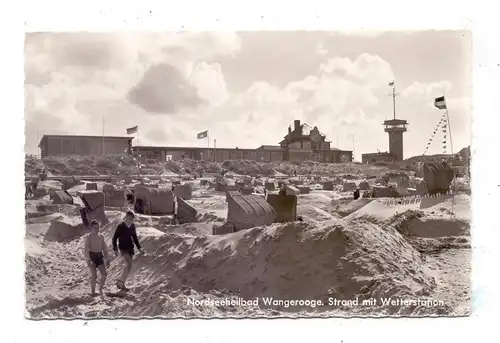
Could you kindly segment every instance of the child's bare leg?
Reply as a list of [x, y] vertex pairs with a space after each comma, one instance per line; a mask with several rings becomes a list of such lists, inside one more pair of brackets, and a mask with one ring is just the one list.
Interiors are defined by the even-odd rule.
[[99, 286], [99, 292], [102, 296], [103, 293], [103, 290], [105, 282], [107, 277], [107, 273], [106, 269], [104, 265], [100, 265], [99, 268], [98, 267], [101, 276]]
[[91, 293], [93, 297], [95, 294], [96, 283], [97, 275], [96, 275], [97, 273], [95, 265], [92, 263], [90, 267], [91, 273]]

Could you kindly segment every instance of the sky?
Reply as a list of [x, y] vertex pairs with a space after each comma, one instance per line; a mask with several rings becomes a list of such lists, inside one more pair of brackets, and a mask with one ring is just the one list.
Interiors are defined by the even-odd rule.
[[[26, 153], [39, 154], [38, 143], [44, 134], [105, 135], [126, 136], [126, 128], [138, 125], [139, 129], [133, 144], [164, 146], [208, 146], [208, 139], [198, 140], [196, 134], [208, 129], [211, 146], [232, 148], [256, 148], [262, 145], [277, 145], [287, 133], [287, 128], [297, 119], [319, 129], [336, 148], [355, 151], [355, 159], [360, 161], [362, 153], [388, 151], [388, 135], [384, 133], [382, 123], [393, 116], [390, 81], [394, 80], [396, 87], [396, 116], [409, 122], [408, 131], [404, 135], [404, 158], [421, 155], [442, 115], [434, 105], [434, 98], [445, 94], [451, 123], [453, 146], [455, 152], [471, 143], [471, 82], [472, 35], [466, 31], [404, 31], [355, 33], [318, 31], [216, 32], [149, 33], [27, 33], [25, 43], [25, 117]], [[443, 133], [439, 130], [427, 153], [443, 153]], [[447, 153], [452, 152], [448, 134]]]

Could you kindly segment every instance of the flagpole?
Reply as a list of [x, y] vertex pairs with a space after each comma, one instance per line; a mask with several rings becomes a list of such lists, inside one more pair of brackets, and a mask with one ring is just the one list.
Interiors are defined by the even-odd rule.
[[452, 132], [451, 134], [451, 124], [447, 108], [446, 110], [446, 114], [448, 123], [448, 127], [450, 136], [450, 138], [451, 154], [453, 155], [454, 152], [453, 151]]
[[102, 154], [104, 157], [105, 153], [105, 121], [105, 116], [103, 113], [102, 120]]
[[395, 88], [395, 83], [393, 80], [393, 91], [392, 95], [393, 99], [393, 114], [394, 118], [393, 118], [395, 121], [396, 117], [395, 100], [396, 95]]
[[[451, 162], [451, 166], [453, 173], [453, 191], [452, 206], [451, 210], [450, 217], [453, 217], [454, 213], [455, 196], [456, 188], [456, 178], [455, 173], [453, 170], [453, 157], [454, 159], [453, 147], [452, 138], [451, 123], [447, 106], [446, 105], [445, 111], [445, 115], [446, 113], [448, 127], [450, 138], [451, 157], [452, 156]], [[443, 89], [443, 97], [446, 101], [445, 91]]]
[[355, 158], [355, 137], [353, 132], [352, 137], [353, 150], [352, 155], [352, 161], [350, 162], [354, 162]]
[[207, 157], [209, 161], [210, 159], [209, 160], [210, 150], [210, 136], [209, 129], [207, 129], [207, 137], [206, 135], [207, 141]]
[[137, 124], [136, 135], [137, 133], [136, 139], [137, 137], [137, 155], [139, 163], [139, 175], [141, 175], [141, 164], [143, 163], [142, 160], [142, 156], [140, 154], [140, 138], [139, 127]]
[[[451, 125], [451, 124], [447, 107], [445, 111], [447, 117], [449, 134], [450, 135], [450, 139], [451, 157], [451, 161], [453, 167], [454, 154], [452, 138]], [[456, 178], [455, 176], [453, 180], [454, 182], [454, 192], [455, 194], [456, 184]], [[452, 203], [452, 214], [453, 212], [453, 201]]]

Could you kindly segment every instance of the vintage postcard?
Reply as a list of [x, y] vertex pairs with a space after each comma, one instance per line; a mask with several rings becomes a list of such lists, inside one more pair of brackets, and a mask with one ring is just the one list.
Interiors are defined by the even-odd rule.
[[370, 35], [332, 31], [215, 32], [27, 33], [25, 37], [25, 102], [26, 316], [33, 319], [64, 318], [222, 318], [435, 316], [465, 316], [471, 314], [471, 171], [471, 129], [472, 37], [469, 31], [381, 31]]

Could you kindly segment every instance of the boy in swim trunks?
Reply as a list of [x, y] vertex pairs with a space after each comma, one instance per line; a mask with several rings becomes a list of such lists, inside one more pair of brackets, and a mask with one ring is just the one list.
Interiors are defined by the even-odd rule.
[[133, 222], [135, 216], [132, 211], [127, 211], [123, 222], [118, 225], [113, 236], [112, 241], [113, 249], [118, 257], [118, 249], [125, 260], [125, 266], [121, 276], [116, 283], [117, 287], [122, 290], [129, 290], [125, 285], [126, 280], [132, 268], [132, 258], [134, 254], [134, 243], [141, 254], [142, 251], [136, 233], [136, 228]]
[[95, 296], [96, 281], [97, 277], [97, 271], [98, 269], [101, 275], [99, 287], [99, 292], [102, 296], [104, 284], [106, 280], [107, 274], [106, 268], [109, 268], [109, 259], [108, 250], [103, 236], [99, 232], [99, 224], [96, 220], [92, 220], [91, 225], [91, 233], [85, 238], [85, 244], [84, 255], [91, 272], [91, 295]]

